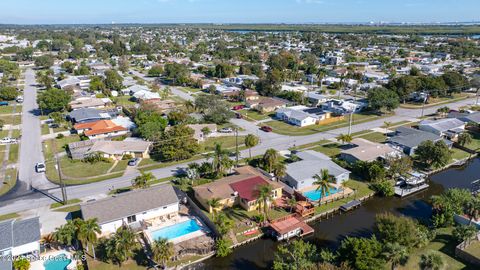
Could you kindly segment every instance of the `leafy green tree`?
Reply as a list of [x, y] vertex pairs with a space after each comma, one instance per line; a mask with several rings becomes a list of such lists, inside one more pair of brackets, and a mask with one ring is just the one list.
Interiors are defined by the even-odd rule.
[[464, 132], [458, 136], [458, 144], [462, 146], [463, 147], [468, 144], [472, 143], [473, 139], [472, 135], [470, 133]]
[[4, 87], [0, 87], [0, 99], [5, 100], [14, 100], [18, 95], [18, 90], [14, 87], [6, 86], [2, 86]]
[[136, 113], [134, 119], [137, 126], [137, 131], [140, 136], [148, 140], [153, 141], [158, 141], [162, 135], [167, 125], [167, 121], [159, 112], [152, 110], [144, 108], [140, 108]]
[[380, 214], [376, 216], [374, 228], [374, 232], [378, 240], [385, 244], [390, 243], [396, 243], [402, 246], [407, 248], [407, 251], [409, 251], [413, 248], [419, 246], [420, 235], [423, 233], [421, 228], [422, 226], [409, 217], [398, 216], [388, 213]]
[[190, 80], [189, 75], [190, 77], [190, 72], [186, 66], [182, 64], [174, 63], [167, 63], [165, 66], [164, 71], [164, 75], [167, 79], [172, 81], [172, 85], [183, 85], [187, 84]]
[[368, 91], [367, 97], [369, 104], [370, 108], [376, 111], [381, 111], [383, 110], [392, 111], [399, 106], [399, 99], [398, 95], [394, 91], [384, 88], [373, 88]]
[[102, 91], [102, 92], [106, 90], [107, 88], [102, 78], [103, 77], [97, 76], [92, 76], [90, 82], [90, 84], [89, 89], [92, 91]]
[[274, 257], [273, 268], [275, 270], [309, 270], [314, 269], [317, 252], [315, 245], [309, 243], [302, 240], [295, 240], [293, 241], [279, 245]]
[[71, 99], [71, 95], [65, 91], [60, 89], [53, 88], [42, 92], [38, 95], [37, 100], [39, 107], [42, 111], [55, 112], [60, 111], [64, 111], [67, 107]]
[[156, 153], [161, 160], [173, 160], [177, 161], [191, 158], [194, 155], [199, 151], [199, 146], [197, 142], [193, 137], [194, 131], [190, 128], [183, 125], [178, 125], [180, 126], [175, 126], [165, 131], [159, 142], [155, 145], [153, 150], [154, 154]]
[[38, 67], [45, 68], [49, 68], [54, 65], [54, 60], [52, 56], [50, 55], [42, 55], [44, 56], [40, 56], [36, 58], [35, 59], [35, 66]]
[[249, 155], [250, 159], [252, 158], [251, 149], [252, 148], [259, 144], [259, 138], [256, 136], [252, 134], [248, 134], [245, 138], [245, 145], [249, 150]]
[[375, 237], [370, 238], [363, 238], [347, 237], [342, 241], [340, 246], [338, 250], [340, 260], [347, 262], [351, 266], [359, 270], [382, 269], [385, 263], [384, 259], [382, 258], [381, 254], [383, 250], [382, 245]]
[[216, 65], [215, 70], [215, 76], [219, 78], [226, 78], [232, 76], [234, 72], [234, 68], [232, 65], [225, 63], [220, 63]]
[[388, 170], [388, 174], [392, 179], [398, 176], [403, 176], [405, 175], [412, 170], [413, 166], [413, 159], [408, 156], [404, 156], [400, 158], [393, 157], [391, 158], [387, 158], [389, 162], [386, 162], [390, 165]]
[[470, 84], [467, 78], [461, 74], [455, 71], [448, 71], [443, 74], [442, 75], [441, 77], [445, 83], [448, 87], [448, 92], [451, 93], [458, 93], [470, 87]]
[[477, 230], [475, 226], [476, 225], [458, 225], [460, 226], [456, 226], [454, 230], [452, 232], [453, 237], [457, 240], [458, 243], [460, 243], [464, 241], [468, 241], [472, 239], [477, 234]]
[[168, 239], [163, 238], [159, 238], [159, 239], [154, 240], [152, 247], [153, 259], [157, 262], [161, 262], [163, 268], [166, 268], [166, 264], [174, 255], [174, 248], [173, 243], [169, 242]]
[[372, 184], [372, 188], [380, 195], [386, 197], [390, 197], [394, 195], [395, 193], [394, 184], [393, 186], [393, 181], [391, 180], [382, 179], [377, 181]]
[[460, 214], [464, 212], [469, 204], [474, 201], [473, 197], [470, 191], [466, 189], [459, 189], [455, 188], [453, 189], [449, 189], [439, 195], [431, 196], [431, 202], [433, 210], [433, 214], [432, 219], [435, 226], [438, 227], [446, 226], [454, 224], [454, 220], [453, 218], [455, 214]]
[[232, 253], [232, 250], [229, 245], [225, 238], [220, 238], [216, 240], [216, 256], [219, 257], [225, 257]]
[[151, 172], [141, 172], [141, 174], [133, 179], [132, 183], [134, 188], [144, 189], [149, 187], [150, 186], [150, 182], [154, 180], [155, 178]]
[[221, 213], [219, 214], [218, 214], [214, 222], [217, 227], [220, 234], [220, 235], [224, 236], [228, 234], [233, 227], [235, 223], [234, 222], [232, 219], [228, 218], [226, 214], [225, 213]]
[[443, 258], [436, 252], [431, 252], [427, 254], [422, 254], [421, 256], [419, 265], [421, 270], [439, 270], [443, 268], [444, 264]]
[[118, 74], [115, 70], [109, 70], [105, 71], [105, 76], [104, 83], [107, 88], [111, 90], [121, 90], [123, 87], [123, 83], [122, 85], [123, 79], [123, 77]]
[[195, 108], [199, 111], [204, 114], [204, 120], [211, 123], [220, 124], [226, 123], [230, 119], [234, 116], [226, 102], [218, 96], [198, 95], [195, 99]]
[[30, 268], [30, 260], [26, 259], [28, 258], [18, 258], [13, 261], [13, 266], [14, 270], [29, 270]]
[[452, 153], [444, 141], [440, 140], [435, 143], [430, 140], [423, 142], [419, 145], [415, 151], [416, 159], [430, 169], [431, 167], [438, 168], [447, 165], [451, 158]]
[[153, 77], [160, 77], [163, 73], [164, 71], [162, 66], [156, 65], [152, 67], [151, 67], [149, 71], [148, 72], [148, 76]]
[[396, 92], [402, 102], [405, 103], [412, 93], [420, 90], [421, 84], [420, 80], [417, 77], [413, 76], [402, 76], [393, 79], [388, 83], [387, 88], [388, 88]]

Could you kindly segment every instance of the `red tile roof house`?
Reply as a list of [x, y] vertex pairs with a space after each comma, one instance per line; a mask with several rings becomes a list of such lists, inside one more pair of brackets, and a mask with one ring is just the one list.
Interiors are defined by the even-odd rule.
[[128, 129], [122, 126], [117, 125], [113, 121], [109, 120], [101, 120], [97, 121], [85, 123], [82, 123], [74, 125], [74, 128], [79, 134], [82, 133], [90, 139], [101, 138], [114, 137], [124, 135], [128, 133]]
[[201, 205], [210, 212], [214, 211], [206, 202], [212, 199], [216, 198], [220, 200], [220, 206], [217, 210], [238, 205], [248, 211], [252, 211], [258, 209], [259, 205], [258, 198], [259, 187], [263, 185], [270, 185], [272, 188], [272, 198], [274, 202], [282, 197], [282, 185], [269, 179], [260, 172], [254, 168], [249, 166], [243, 166], [245, 167], [236, 168], [236, 174], [217, 180], [213, 182], [194, 187], [194, 196]]

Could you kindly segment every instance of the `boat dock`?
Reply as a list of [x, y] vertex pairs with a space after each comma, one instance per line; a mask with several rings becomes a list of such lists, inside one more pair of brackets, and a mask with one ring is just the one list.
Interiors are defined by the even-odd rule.
[[425, 183], [420, 185], [415, 186], [411, 186], [403, 187], [395, 186], [395, 195], [402, 197], [402, 198], [413, 194], [419, 192], [428, 188], [429, 186], [429, 185]]
[[361, 204], [362, 203], [358, 200], [353, 200], [341, 206], [340, 209], [341, 211], [346, 212], [356, 208], [360, 206]]
[[270, 223], [270, 227], [273, 232], [273, 236], [279, 241], [288, 239], [292, 237], [299, 236], [301, 237], [310, 234], [314, 232], [314, 229], [304, 222], [302, 217], [296, 214], [286, 216], [275, 220]]

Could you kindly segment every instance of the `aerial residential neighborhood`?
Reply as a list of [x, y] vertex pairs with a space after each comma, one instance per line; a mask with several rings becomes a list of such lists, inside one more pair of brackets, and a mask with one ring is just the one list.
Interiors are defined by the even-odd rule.
[[41, 1], [26, 0], [1, 3], [0, 17], [0, 270], [271, 269], [275, 270], [480, 269], [480, 23], [477, 19], [480, 4], [473, 1], [362, 1], [182, 1]]

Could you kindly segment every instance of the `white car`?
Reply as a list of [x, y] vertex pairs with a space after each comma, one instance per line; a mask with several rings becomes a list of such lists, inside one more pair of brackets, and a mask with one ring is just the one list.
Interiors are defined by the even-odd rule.
[[36, 172], [39, 173], [46, 172], [46, 167], [44, 163], [36, 163], [35, 168]]
[[17, 141], [16, 139], [8, 137], [3, 137], [5, 138], [0, 139], [0, 144], [5, 144], [16, 143]]
[[231, 128], [223, 128], [218, 131], [221, 133], [232, 133], [233, 131], [233, 129]]

